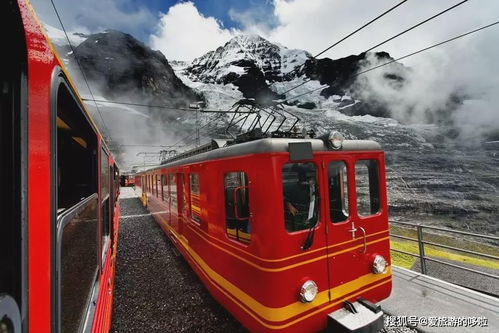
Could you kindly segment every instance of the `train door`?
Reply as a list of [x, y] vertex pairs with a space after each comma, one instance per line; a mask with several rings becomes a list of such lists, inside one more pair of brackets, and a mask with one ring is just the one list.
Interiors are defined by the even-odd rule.
[[327, 176], [325, 187], [327, 191], [327, 230], [329, 279], [332, 290], [330, 294], [330, 300], [335, 300], [340, 297], [355, 291], [360, 287], [359, 279], [370, 279], [372, 252], [369, 244], [375, 239], [375, 235], [387, 225], [386, 212], [381, 210], [380, 185], [380, 154], [372, 153], [356, 157], [348, 155], [343, 158], [325, 158], [324, 163]]
[[0, 164], [2, 191], [0, 203], [1, 214], [0, 223], [0, 331], [15, 332], [21, 332], [21, 325], [26, 331], [27, 309], [27, 286], [26, 235], [27, 231], [26, 218], [27, 207], [26, 182], [27, 146], [26, 141], [27, 123], [26, 118], [27, 114], [26, 97], [27, 88], [26, 81], [26, 45], [19, 11], [16, 2], [2, 1], [0, 5], [0, 25], [3, 31], [8, 31], [11, 38], [6, 43], [6, 48], [10, 51], [3, 54], [4, 59], [0, 64]]

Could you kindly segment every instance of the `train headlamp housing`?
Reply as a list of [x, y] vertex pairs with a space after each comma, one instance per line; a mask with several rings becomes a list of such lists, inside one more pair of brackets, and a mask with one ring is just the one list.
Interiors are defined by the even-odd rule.
[[335, 132], [330, 133], [328, 142], [331, 149], [337, 150], [341, 149], [343, 144], [344, 138], [342, 134], [338, 132], [335, 131]]
[[386, 259], [382, 256], [380, 255], [376, 255], [374, 258], [372, 266], [372, 272], [375, 274], [382, 274], [386, 272], [387, 267], [387, 263]]
[[304, 282], [300, 290], [300, 300], [304, 303], [308, 303], [313, 301], [317, 295], [318, 292], [318, 288], [315, 282], [311, 280], [306, 280], [308, 281]]

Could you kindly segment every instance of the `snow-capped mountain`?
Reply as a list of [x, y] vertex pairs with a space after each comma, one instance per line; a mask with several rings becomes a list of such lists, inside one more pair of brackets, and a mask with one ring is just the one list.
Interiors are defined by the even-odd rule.
[[[352, 87], [357, 81], [356, 73], [369, 64], [377, 64], [394, 60], [385, 52], [354, 55], [347, 57], [333, 60], [328, 58], [314, 59], [308, 51], [294, 49], [289, 49], [284, 46], [271, 42], [257, 35], [241, 35], [233, 38], [224, 45], [196, 59], [177, 74], [192, 82], [223, 85], [232, 84], [238, 88], [245, 98], [254, 98], [262, 104], [266, 104], [270, 100], [286, 100], [286, 104], [299, 106], [310, 109], [326, 106], [353, 115], [371, 114], [377, 116], [389, 116], [389, 112], [378, 103], [374, 109], [365, 106], [374, 105], [375, 96], [359, 98]], [[397, 68], [396, 74], [385, 75], [382, 79], [387, 85], [396, 82], [400, 85], [405, 84], [403, 75], [406, 68], [401, 64], [395, 63], [391, 66]], [[312, 90], [312, 94], [304, 94]]]
[[194, 79], [207, 83], [224, 83], [231, 80], [237, 75], [243, 75], [247, 67], [252, 65], [259, 69], [262, 73], [264, 78], [269, 81], [281, 80], [284, 75], [290, 72], [297, 66], [301, 65], [312, 56], [304, 50], [291, 49], [272, 43], [257, 35], [240, 35], [231, 39], [224, 45], [194, 60], [188, 70], [189, 76]]

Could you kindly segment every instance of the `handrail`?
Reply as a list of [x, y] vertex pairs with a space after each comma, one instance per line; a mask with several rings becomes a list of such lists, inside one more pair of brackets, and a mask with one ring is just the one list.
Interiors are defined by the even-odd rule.
[[499, 241], [499, 237], [497, 236], [493, 236], [487, 235], [468, 232], [439, 227], [423, 225], [414, 223], [405, 222], [393, 221], [388, 221], [392, 224], [396, 224], [405, 225], [413, 227], [420, 226], [426, 229], [430, 229], [435, 230], [442, 231], [459, 234], [482, 238]]
[[414, 242], [418, 244], [418, 254], [412, 253], [405, 251], [394, 249], [390, 250], [392, 251], [412, 256], [420, 259], [421, 269], [421, 273], [427, 275], [426, 261], [430, 261], [475, 273], [495, 279], [499, 279], [499, 276], [485, 272], [469, 268], [462, 265], [459, 265], [432, 258], [425, 255], [425, 245], [430, 245], [464, 253], [494, 260], [499, 260], [498, 256], [483, 253], [465, 249], [447, 245], [424, 240], [423, 237], [423, 233], [424, 229], [436, 230], [452, 234], [456, 234], [469, 236], [482, 239], [494, 240], [499, 241], [499, 237], [480, 234], [431, 226], [426, 226], [421, 224], [405, 222], [390, 221], [390, 224], [396, 224], [410, 227], [414, 229], [415, 227], [417, 234], [417, 238], [410, 237], [394, 234], [389, 235], [392, 237], [406, 240]]

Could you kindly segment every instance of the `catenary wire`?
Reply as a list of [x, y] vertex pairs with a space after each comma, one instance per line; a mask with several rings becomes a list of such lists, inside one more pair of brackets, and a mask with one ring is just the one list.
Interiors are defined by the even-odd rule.
[[86, 85], [92, 98], [92, 99], [95, 103], [95, 105], [103, 125], [103, 126], [108, 134], [110, 140], [110, 131], [108, 127], [105, 122], [100, 109], [95, 101], [95, 99], [85, 74], [78, 58], [73, 47], [61, 18], [58, 11], [56, 6], [53, 0], [50, 0], [51, 2], [59, 22], [60, 23], [71, 50], [74, 56], [78, 66], [81, 72]]
[[[428, 22], [444, 14], [469, 1], [470, 0], [464, 0], [434, 15], [426, 19], [391, 37], [377, 44], [362, 52], [362, 53], [366, 53], [395, 39], [402, 35], [407, 33]], [[303, 82], [287, 90], [280, 94], [284, 95], [304, 85], [313, 80], [309, 78]]]
[[[311, 59], [315, 59], [326, 52], [333, 48], [354, 35], [381, 18], [387, 14], [394, 10], [409, 0], [404, 0], [384, 12], [376, 17], [355, 30], [334, 43], [322, 51], [311, 57], [313, 58]], [[305, 65], [301, 64], [293, 69], [291, 72], [287, 73], [288, 75], [292, 73], [297, 72]], [[269, 88], [274, 85], [276, 81], [269, 85]]]
[[[497, 21], [492, 23], [459, 35], [443, 41], [424, 48], [387, 62], [370, 68], [352, 75], [351, 78], [358, 76], [393, 63], [410, 57], [442, 45], [453, 41], [472, 34], [483, 30], [499, 24], [499, 21]], [[290, 100], [294, 100], [298, 98], [319, 90], [327, 88], [324, 86], [320, 87], [296, 96], [287, 99], [281, 102], [282, 103], [289, 102]]]

